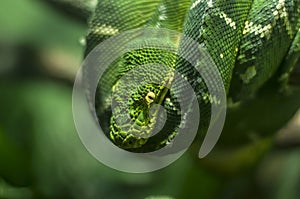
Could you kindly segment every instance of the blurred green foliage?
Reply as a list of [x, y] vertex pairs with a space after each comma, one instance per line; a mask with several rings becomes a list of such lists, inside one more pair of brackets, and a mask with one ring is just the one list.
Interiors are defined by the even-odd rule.
[[[297, 199], [300, 194], [300, 152], [299, 146], [283, 149], [272, 143], [275, 132], [293, 116], [299, 107], [300, 92], [296, 89], [289, 96], [279, 96], [266, 87], [271, 92], [261, 96], [258, 100], [245, 103], [238, 109], [233, 106], [229, 111], [224, 132], [215, 150], [206, 159], [198, 160], [196, 156], [199, 145], [194, 145], [189, 152], [167, 168], [149, 174], [128, 174], [113, 170], [99, 163], [89, 154], [81, 143], [75, 129], [72, 116], [72, 81], [82, 59], [84, 46], [79, 42], [87, 33], [87, 25], [60, 12], [39, 0], [20, 0], [16, 1], [2, 0], [0, 4], [0, 142], [0, 198], [72, 198], [77, 199], [108, 198], [112, 199], [127, 198], [133, 199], [152, 198], [174, 198], [178, 199], [193, 198], [260, 198]], [[256, 114], [263, 108], [267, 108], [260, 115]]]

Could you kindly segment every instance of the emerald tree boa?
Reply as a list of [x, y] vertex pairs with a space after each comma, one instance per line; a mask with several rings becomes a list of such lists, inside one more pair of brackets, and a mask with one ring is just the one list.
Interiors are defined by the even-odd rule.
[[[272, 91], [272, 96], [285, 95], [294, 91], [293, 87], [298, 85], [291, 86], [290, 76], [295, 73], [298, 59], [300, 55], [300, 0], [155, 0], [148, 1], [116, 0], [100, 0], [97, 5], [95, 10], [89, 21], [89, 32], [86, 38], [86, 57], [98, 45], [110, 38], [127, 31], [139, 28], [167, 29], [178, 32], [197, 42], [197, 46], [209, 54], [219, 72], [229, 108], [238, 106], [243, 103], [260, 97], [261, 93]], [[181, 126], [180, 120], [185, 113], [175, 115], [180, 109], [178, 98], [173, 95], [185, 96], [184, 88], [174, 81], [174, 71], [179, 72], [192, 87], [195, 93], [201, 112], [199, 130], [201, 135], [206, 131], [209, 125], [211, 114], [211, 105], [218, 102], [218, 96], [214, 96], [208, 91], [207, 84], [188, 62], [180, 57], [176, 53], [147, 46], [147, 34], [143, 39], [128, 41], [128, 46], [135, 46], [140, 48], [120, 56], [110, 67], [99, 81], [96, 91], [94, 108], [99, 122], [108, 138], [118, 147], [135, 152], [146, 152], [153, 151], [172, 144], [173, 139], [177, 136]], [[155, 78], [159, 74], [165, 77], [162, 84], [152, 84], [138, 85], [133, 81], [134, 73], [122, 79], [124, 75], [128, 74], [131, 70], [152, 63], [164, 65], [169, 69], [157, 71], [145, 68], [137, 73]], [[182, 41], [181, 37], [172, 38], [169, 34], [163, 40], [159, 34], [156, 41], [151, 39], [150, 43], [161, 45], [169, 45], [178, 50], [190, 53], [189, 45]], [[153, 135], [153, 129], [160, 115], [159, 110], [153, 113], [149, 110], [157, 103], [164, 108], [167, 118], [165, 125], [158, 134]], [[92, 72], [96, 72], [101, 65], [97, 65], [93, 71], [85, 71], [85, 76], [88, 80]], [[123, 94], [129, 92], [130, 97], [124, 101]], [[173, 91], [166, 86], [166, 84], [175, 85]], [[201, 63], [202, 57], [196, 58], [197, 63]], [[112, 103], [116, 104], [115, 110], [112, 110]], [[218, 81], [212, 76], [209, 81]], [[116, 121], [122, 120], [121, 125]], [[295, 113], [295, 109], [289, 111]], [[239, 117], [247, 117], [246, 114]]]

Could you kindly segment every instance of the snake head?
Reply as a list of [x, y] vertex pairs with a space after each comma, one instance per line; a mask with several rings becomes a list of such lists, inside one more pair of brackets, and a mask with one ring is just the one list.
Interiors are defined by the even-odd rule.
[[[110, 125], [110, 139], [118, 146], [124, 149], [134, 149], [143, 147], [147, 142], [149, 137], [150, 137], [157, 133], [162, 127], [164, 122], [165, 122], [164, 118], [165, 116], [161, 104], [166, 102], [165, 100], [169, 94], [168, 89], [165, 85], [151, 84], [147, 84], [142, 86], [138, 86], [132, 93], [130, 88], [125, 89], [124, 87], [128, 87], [128, 84], [120, 86], [121, 80], [118, 85], [119, 91], [114, 91], [116, 92], [113, 98], [115, 106], [113, 106], [113, 114], [111, 118]], [[127, 98], [121, 94], [122, 91], [127, 92], [129, 98], [127, 99], [121, 100], [122, 97]]]
[[[176, 60], [176, 54], [162, 50], [156, 50], [144, 48], [125, 54], [115, 65], [110, 68], [112, 72], [108, 72], [103, 81], [99, 83], [96, 95], [96, 112], [101, 126], [105, 126], [104, 130], [107, 136], [116, 146], [129, 151], [152, 151], [162, 147], [167, 143], [174, 134], [174, 127], [180, 119], [180, 115], [177, 115], [179, 107], [170, 89], [174, 76], [174, 67]], [[165, 125], [166, 122], [171, 125]]]

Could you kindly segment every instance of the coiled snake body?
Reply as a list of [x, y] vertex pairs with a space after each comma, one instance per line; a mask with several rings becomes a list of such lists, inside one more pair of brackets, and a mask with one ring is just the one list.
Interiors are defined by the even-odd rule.
[[[278, 91], [283, 92], [288, 89], [289, 77], [293, 70], [300, 54], [300, 0], [156, 0], [147, 1], [119, 0], [103, 0], [98, 2], [96, 9], [90, 21], [90, 31], [87, 37], [86, 55], [98, 44], [108, 38], [124, 31], [139, 28], [148, 27], [169, 29], [180, 32], [198, 42], [200, 47], [204, 49], [210, 54], [220, 73], [229, 101], [236, 102], [255, 97], [260, 88], [271, 81], [278, 87]], [[200, 129], [205, 129], [209, 116], [209, 105], [214, 102], [213, 97], [207, 91], [205, 84], [199, 83], [199, 76], [195, 74], [189, 64], [179, 58], [171, 52], [144, 47], [146, 40], [131, 41], [130, 45], [141, 46], [139, 50], [127, 53], [114, 63], [111, 68], [99, 82], [97, 90], [95, 108], [101, 125], [109, 138], [118, 146], [127, 150], [141, 152], [155, 150], [169, 144], [176, 135], [180, 122], [180, 117], [177, 113], [180, 108], [174, 93], [166, 88], [166, 83], [177, 84], [171, 80], [174, 68], [184, 75], [195, 91], [200, 105], [202, 108]], [[157, 78], [163, 79], [164, 84], [148, 84], [139, 86], [130, 81], [134, 74], [130, 74], [125, 78], [119, 79], [125, 74], [136, 67], [153, 63], [165, 64], [169, 69], [156, 72], [148, 68], [138, 72], [150, 75], [153, 79]], [[159, 117], [159, 110], [151, 114], [150, 110], [153, 104], [159, 104], [165, 107], [168, 118], [164, 127], [160, 133], [148, 139], [142, 135], [151, 135], [153, 126], [157, 122], [155, 118]], [[164, 42], [180, 50], [186, 48], [180, 44], [180, 37], [174, 40], [170, 37], [170, 41], [152, 41], [156, 43]], [[124, 101], [121, 96], [129, 90], [133, 90], [129, 101]], [[111, 105], [112, 101], [117, 104], [116, 114], [112, 114]], [[179, 88], [173, 92], [184, 93], [184, 88]], [[124, 125], [120, 126], [116, 120], [122, 120]], [[163, 77], [158, 77], [158, 73]]]

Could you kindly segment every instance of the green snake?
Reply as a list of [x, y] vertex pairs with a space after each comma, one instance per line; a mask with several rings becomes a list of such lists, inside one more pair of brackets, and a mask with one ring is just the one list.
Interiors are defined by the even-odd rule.
[[[210, 54], [220, 73], [229, 103], [234, 103], [253, 98], [262, 87], [270, 82], [278, 87], [278, 92], [286, 92], [289, 87], [291, 74], [297, 71], [296, 64], [300, 54], [300, 0], [294, 0], [157, 0], [100, 0], [89, 22], [90, 30], [87, 37], [86, 55], [98, 44], [111, 37], [128, 30], [139, 28], [164, 28], [180, 32], [198, 42], [199, 46]], [[171, 143], [180, 127], [180, 117], [176, 114], [179, 109], [178, 102], [174, 94], [184, 95], [184, 89], [179, 86], [173, 91], [168, 90], [165, 84], [176, 84], [172, 79], [173, 70], [179, 71], [193, 87], [197, 96], [199, 104], [202, 109], [200, 131], [205, 130], [209, 116], [210, 104], [214, 102], [213, 97], [207, 91], [206, 85], [201, 82], [201, 77], [193, 71], [189, 64], [171, 52], [144, 47], [148, 41], [146, 40], [131, 41], [129, 45], [134, 45], [142, 49], [126, 53], [111, 65], [104, 78], [100, 79], [96, 93], [95, 108], [99, 121], [109, 139], [120, 148], [137, 152], [152, 151], [163, 147]], [[155, 63], [166, 65], [169, 69], [160, 71], [161, 77], [156, 76], [157, 72], [147, 68], [139, 72], [154, 78], [163, 79], [162, 84], [148, 84], [140, 86], [133, 81], [135, 74], [130, 74], [124, 78], [120, 78], [135, 67]], [[159, 134], [148, 138], [147, 135], [151, 135], [157, 120], [160, 115], [157, 110], [150, 114], [151, 107], [155, 104], [161, 104], [166, 111], [168, 118], [165, 126]], [[167, 41], [150, 41], [154, 43], [164, 43], [180, 50], [187, 48], [179, 42], [181, 38], [171, 39]], [[111, 106], [112, 102], [117, 103], [116, 114], [112, 114]], [[122, 95], [130, 91], [130, 97], [126, 102]], [[120, 126], [117, 120], [122, 121]]]

